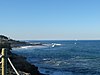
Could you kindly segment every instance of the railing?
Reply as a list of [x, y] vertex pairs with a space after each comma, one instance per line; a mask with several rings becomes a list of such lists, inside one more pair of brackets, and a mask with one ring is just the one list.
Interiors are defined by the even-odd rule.
[[7, 48], [2, 48], [2, 52], [1, 53], [0, 58], [2, 58], [1, 62], [2, 66], [2, 75], [7, 75], [7, 59], [10, 64], [13, 70], [15, 71], [16, 75], [20, 75], [16, 69], [13, 65], [10, 59], [9, 57], [8, 59], [7, 52]]

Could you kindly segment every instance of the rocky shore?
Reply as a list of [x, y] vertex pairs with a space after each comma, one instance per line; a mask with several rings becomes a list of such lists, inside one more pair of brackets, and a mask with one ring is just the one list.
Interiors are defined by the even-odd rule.
[[[30, 63], [26, 61], [26, 58], [22, 56], [17, 55], [10, 52], [9, 54], [10, 55], [10, 58], [15, 67], [18, 70], [18, 72], [23, 75], [45, 75], [40, 73], [38, 70], [38, 67], [36, 67], [35, 65], [32, 65]], [[9, 67], [10, 69], [11, 67]], [[9, 64], [9, 63], [8, 64]], [[9, 65], [10, 66], [10, 65]]]
[[[38, 66], [37, 68], [36, 66], [31, 64], [28, 62], [27, 62], [25, 57], [21, 56], [15, 54], [10, 51], [12, 47], [18, 47], [22, 46], [35, 45], [33, 44], [32, 44], [25, 42], [18, 41], [10, 39], [8, 37], [1, 35], [0, 36], [0, 52], [2, 48], [8, 48], [8, 56], [11, 56], [8, 58], [10, 58], [15, 67], [18, 71], [20, 74], [21, 75], [43, 75], [45, 74], [41, 74], [38, 70]], [[10, 70], [10, 73], [13, 73], [13, 75], [14, 75], [14, 73], [14, 72], [9, 64], [9, 61], [8, 64], [8, 70]], [[8, 74], [8, 75], [12, 75], [12, 74]]]

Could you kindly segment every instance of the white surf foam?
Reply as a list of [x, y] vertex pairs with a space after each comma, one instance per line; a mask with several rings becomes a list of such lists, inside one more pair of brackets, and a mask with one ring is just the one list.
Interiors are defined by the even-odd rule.
[[61, 46], [61, 44], [53, 43], [52, 42], [52, 47], [59, 46]]
[[31, 49], [42, 48], [46, 48], [46, 46], [22, 46], [18, 48], [12, 48], [15, 49]]

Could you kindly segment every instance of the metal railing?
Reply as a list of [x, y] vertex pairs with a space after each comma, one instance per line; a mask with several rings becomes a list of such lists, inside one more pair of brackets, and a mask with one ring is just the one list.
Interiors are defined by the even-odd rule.
[[2, 60], [1, 59], [2, 69], [2, 75], [7, 75], [7, 59], [10, 64], [13, 70], [15, 71], [16, 75], [20, 75], [12, 63], [10, 59], [9, 57], [8, 59], [7, 53], [7, 49], [6, 48], [2, 48], [2, 51], [0, 57]]

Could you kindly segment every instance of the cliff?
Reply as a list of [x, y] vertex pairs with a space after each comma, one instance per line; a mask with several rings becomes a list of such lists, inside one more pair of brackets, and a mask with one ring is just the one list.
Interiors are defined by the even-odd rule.
[[[21, 45], [25, 45], [23, 46], [28, 45], [32, 45], [32, 44], [25, 42], [18, 41], [10, 39], [7, 37], [3, 35], [0, 35], [0, 52], [2, 48], [8, 48], [8, 56], [10, 56], [10, 58], [15, 67], [21, 75], [44, 75], [42, 74], [38, 71], [38, 67], [34, 66], [36, 65], [31, 65], [30, 63], [26, 61], [26, 58], [18, 55], [14, 54], [10, 51], [12, 47], [19, 47]], [[8, 69], [10, 69], [13, 74], [13, 70], [11, 70], [11, 67], [8, 62]]]

